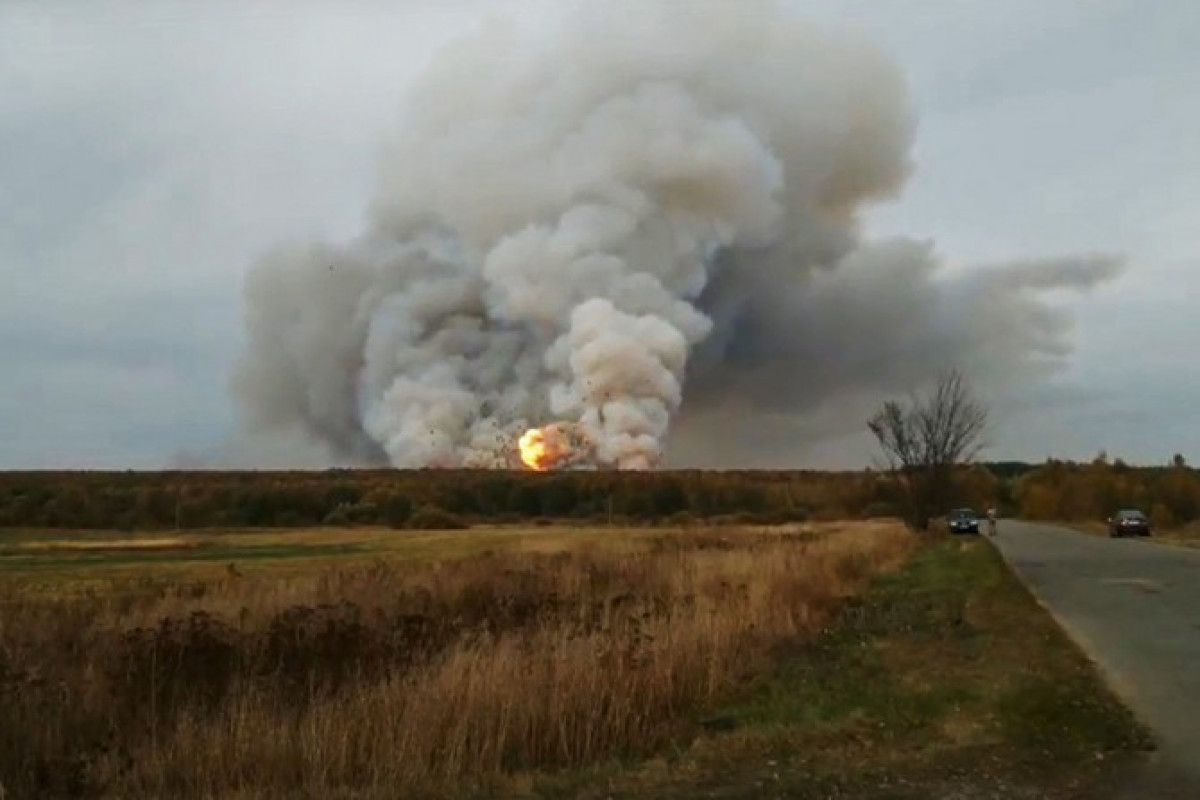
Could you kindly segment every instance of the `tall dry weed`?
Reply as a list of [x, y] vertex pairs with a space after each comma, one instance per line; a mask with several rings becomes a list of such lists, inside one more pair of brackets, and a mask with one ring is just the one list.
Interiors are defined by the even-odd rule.
[[638, 549], [593, 547], [583, 552], [482, 556], [415, 571], [382, 564], [277, 580], [233, 576], [199, 586], [140, 582], [103, 595], [50, 599], [7, 593], [0, 603], [0, 781], [16, 796], [256, 796], [363, 791], [430, 792], [494, 785], [510, 774], [580, 766], [604, 759], [649, 753], [686, 728], [697, 713], [767, 664], [775, 647], [815, 630], [837, 602], [906, 558], [912, 540], [895, 525], [861, 524], [818, 538], [803, 530], [684, 532], [643, 539]]

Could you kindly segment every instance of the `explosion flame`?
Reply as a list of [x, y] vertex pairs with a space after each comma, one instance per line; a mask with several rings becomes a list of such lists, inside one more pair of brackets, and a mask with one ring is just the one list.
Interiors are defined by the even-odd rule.
[[579, 465], [592, 456], [592, 449], [589, 441], [577, 427], [567, 423], [558, 422], [543, 427], [529, 429], [517, 440], [521, 461], [529, 468], [536, 471], [542, 471]]
[[547, 469], [547, 450], [544, 432], [540, 429], [535, 428], [527, 431], [521, 436], [518, 443], [521, 460], [529, 468], [536, 471], [542, 471]]

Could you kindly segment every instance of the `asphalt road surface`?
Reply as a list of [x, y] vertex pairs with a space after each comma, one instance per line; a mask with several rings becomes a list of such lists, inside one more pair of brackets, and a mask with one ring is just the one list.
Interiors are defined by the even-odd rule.
[[1160, 750], [1153, 772], [1156, 779], [1180, 788], [1178, 796], [1200, 797], [1200, 551], [1161, 545], [1142, 539], [1108, 539], [1052, 526], [1001, 520], [995, 542], [1015, 570], [1073, 638], [1099, 666], [1113, 688], [1157, 735]]

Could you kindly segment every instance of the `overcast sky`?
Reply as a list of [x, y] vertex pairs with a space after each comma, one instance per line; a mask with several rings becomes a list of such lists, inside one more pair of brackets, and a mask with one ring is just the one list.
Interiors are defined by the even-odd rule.
[[[164, 467], [180, 450], [203, 450], [228, 438], [235, 421], [226, 384], [241, 341], [241, 278], [248, 265], [268, 247], [291, 238], [344, 239], [360, 230], [379, 146], [397, 116], [403, 89], [439, 45], [492, 10], [522, 4], [460, 0], [378, 3], [76, 3], [7, 1], [0, 10], [0, 467]], [[1175, 451], [1200, 460], [1200, 319], [1193, 309], [1200, 290], [1200, 4], [1190, 0], [891, 0], [796, 2], [817, 24], [862, 27], [897, 60], [910, 82], [919, 119], [915, 173], [900, 199], [870, 212], [867, 232], [934, 239], [942, 256], [958, 268], [1016, 258], [1098, 251], [1125, 254], [1130, 264], [1124, 276], [1088, 297], [1063, 299], [1077, 312], [1075, 364], [1059, 387], [1076, 403], [1023, 409], [1000, 420], [989, 456], [1000, 458], [1090, 457], [1101, 449], [1136, 462], [1164, 463]], [[833, 441], [810, 457], [832, 466], [852, 466]]]

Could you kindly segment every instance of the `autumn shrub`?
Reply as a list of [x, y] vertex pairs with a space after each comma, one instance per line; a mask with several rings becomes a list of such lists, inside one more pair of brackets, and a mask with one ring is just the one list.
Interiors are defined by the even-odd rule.
[[1160, 530], [1171, 528], [1175, 526], [1176, 520], [1170, 509], [1164, 503], [1155, 503], [1150, 513], [1150, 521], [1153, 528]]
[[866, 519], [875, 519], [898, 518], [902, 516], [901, 510], [897, 504], [893, 502], [881, 501], [869, 503], [863, 510], [861, 516]]
[[469, 524], [461, 517], [436, 506], [428, 505], [417, 510], [407, 520], [407, 527], [420, 530], [456, 530], [468, 528]]

